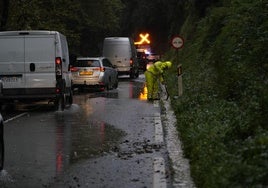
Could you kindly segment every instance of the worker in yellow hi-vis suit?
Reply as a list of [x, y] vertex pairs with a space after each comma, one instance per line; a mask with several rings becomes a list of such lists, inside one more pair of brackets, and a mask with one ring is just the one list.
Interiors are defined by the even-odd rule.
[[172, 66], [172, 63], [169, 61], [164, 62], [160, 61], [157, 61], [144, 72], [145, 76], [147, 89], [148, 93], [147, 94], [147, 98], [149, 101], [154, 100], [158, 100], [159, 98], [158, 94], [159, 88], [159, 82], [163, 83], [163, 73], [164, 71]]

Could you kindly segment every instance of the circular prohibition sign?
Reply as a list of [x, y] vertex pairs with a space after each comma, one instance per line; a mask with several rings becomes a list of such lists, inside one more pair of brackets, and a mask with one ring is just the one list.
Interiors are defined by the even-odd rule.
[[172, 38], [171, 44], [173, 48], [177, 49], [181, 49], [184, 45], [184, 39], [183, 38], [179, 36], [176, 36]]

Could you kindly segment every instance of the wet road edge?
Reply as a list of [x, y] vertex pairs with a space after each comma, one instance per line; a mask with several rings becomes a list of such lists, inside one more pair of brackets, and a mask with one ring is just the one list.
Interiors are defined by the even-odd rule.
[[[192, 179], [190, 172], [190, 166], [189, 161], [186, 157], [185, 159], [182, 148], [182, 143], [180, 140], [178, 132], [176, 128], [177, 123], [175, 114], [170, 104], [170, 99], [166, 100], [166, 94], [165, 92], [161, 92], [161, 99], [159, 103], [161, 110], [161, 118], [163, 126], [165, 143], [167, 147], [169, 159], [171, 162], [172, 172], [173, 170], [172, 186], [175, 188], [194, 188], [196, 187]], [[163, 85], [162, 85], [160, 90], [165, 91], [163, 87]]]

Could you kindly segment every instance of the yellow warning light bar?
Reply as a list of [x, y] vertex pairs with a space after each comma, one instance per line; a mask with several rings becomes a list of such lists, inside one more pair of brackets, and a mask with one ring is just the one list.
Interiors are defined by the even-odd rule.
[[149, 35], [147, 32], [145, 35], [143, 34], [138, 35], [140, 36], [141, 40], [137, 42], [135, 42], [135, 45], [145, 44], [144, 43], [150, 44], [150, 40], [148, 39]]

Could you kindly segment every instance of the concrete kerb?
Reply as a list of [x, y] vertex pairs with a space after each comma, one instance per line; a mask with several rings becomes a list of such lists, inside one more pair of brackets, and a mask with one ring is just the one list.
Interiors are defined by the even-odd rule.
[[172, 184], [174, 188], [194, 188], [196, 187], [191, 177], [190, 173], [190, 169], [189, 160], [184, 157], [182, 148], [182, 144], [180, 140], [178, 132], [176, 128], [177, 123], [176, 118], [176, 117], [172, 108], [170, 105], [170, 99], [166, 100], [166, 95], [164, 86], [161, 85], [161, 98], [160, 104], [161, 110], [162, 112], [161, 117], [164, 133], [164, 138], [167, 148], [170, 160], [171, 160], [172, 169], [174, 173], [173, 177]]

